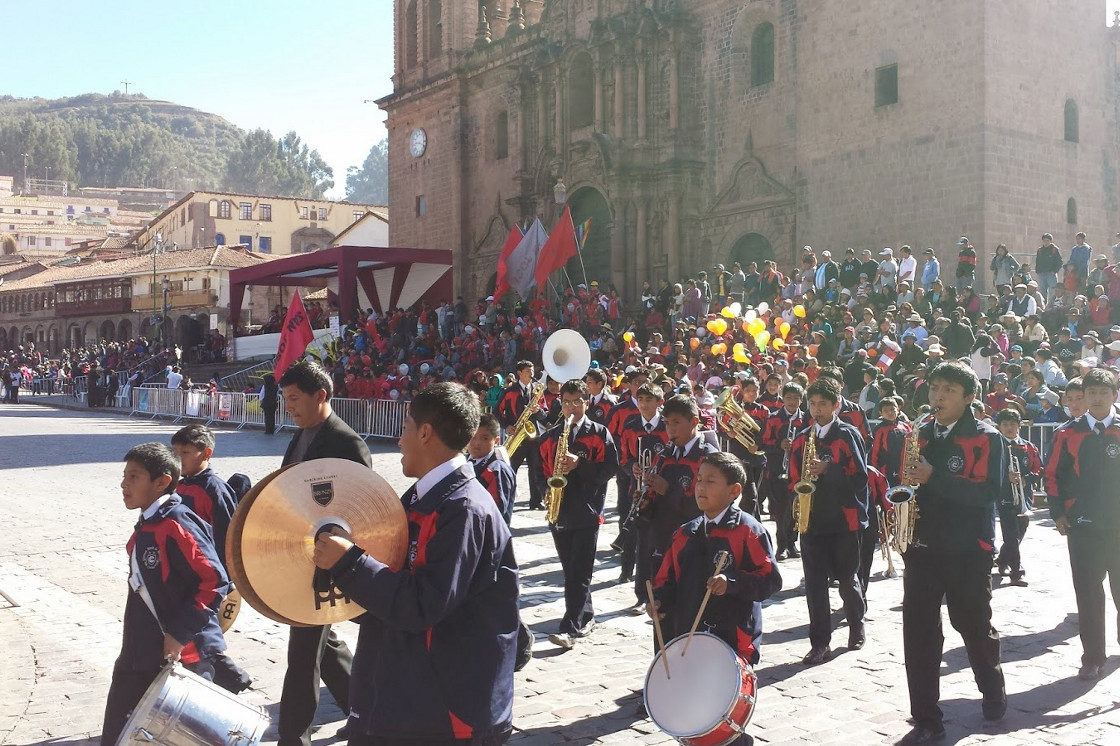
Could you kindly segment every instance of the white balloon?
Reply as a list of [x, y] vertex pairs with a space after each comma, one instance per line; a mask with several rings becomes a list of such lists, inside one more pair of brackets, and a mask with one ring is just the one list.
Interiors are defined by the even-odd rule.
[[389, 398], [392, 400], [396, 400], [400, 397], [400, 393], [397, 389], [392, 389], [389, 393]]
[[401, 364], [399, 367], [399, 371], [402, 376], [407, 376], [410, 370], [408, 364]]
[[760, 315], [765, 313], [770, 310], [769, 303], [763, 302], [758, 305], [757, 310]]
[[421, 364], [420, 369], [421, 374], [426, 375], [430, 372], [430, 365], [426, 362]]

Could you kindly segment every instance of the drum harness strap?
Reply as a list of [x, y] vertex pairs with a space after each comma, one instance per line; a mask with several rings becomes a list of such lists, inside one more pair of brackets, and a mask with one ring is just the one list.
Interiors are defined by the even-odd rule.
[[135, 549], [130, 554], [131, 573], [129, 579], [129, 584], [133, 591], [139, 594], [142, 599], [151, 612], [160, 629], [163, 634], [167, 634], [165, 629], [156, 611], [150, 594], [143, 581], [136, 558]]

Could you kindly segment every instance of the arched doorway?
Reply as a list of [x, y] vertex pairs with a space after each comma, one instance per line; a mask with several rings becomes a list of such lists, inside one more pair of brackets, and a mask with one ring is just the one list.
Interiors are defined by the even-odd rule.
[[8, 333], [6, 329], [0, 327], [0, 350], [5, 350], [9, 349], [8, 338]]
[[58, 340], [58, 328], [52, 324], [48, 330], [48, 337], [47, 335], [49, 349], [52, 353], [56, 353], [59, 347]]
[[8, 341], [10, 346], [15, 347], [20, 343], [19, 336], [19, 331], [17, 327], [14, 326], [9, 329], [8, 334]]
[[117, 341], [129, 341], [132, 337], [132, 322], [128, 319], [122, 319], [118, 325], [117, 336]]
[[82, 344], [92, 344], [97, 341], [96, 336], [98, 329], [94, 321], [88, 321], [84, 326], [82, 330]]
[[587, 281], [598, 280], [603, 291], [612, 280], [611, 273], [611, 234], [613, 223], [610, 207], [601, 192], [592, 187], [584, 187], [575, 191], [567, 201], [578, 238], [581, 234], [581, 229], [590, 218], [590, 223], [582, 244], [582, 266], [578, 255], [570, 260], [566, 267], [569, 276], [576, 285], [583, 282], [585, 268]]
[[175, 323], [174, 342], [185, 350], [193, 348], [203, 341], [203, 323], [189, 315], [184, 314], [177, 319]]
[[116, 328], [114, 322], [111, 320], [106, 320], [101, 325], [100, 330], [99, 339], [109, 342], [115, 341], [115, 336]]
[[756, 233], [748, 233], [739, 238], [732, 247], [729, 256], [729, 264], [738, 261], [746, 272], [750, 262], [757, 262], [761, 272], [763, 261], [775, 259], [773, 249], [768, 239], [760, 234]]
[[66, 344], [69, 349], [73, 350], [82, 346], [82, 338], [80, 325], [72, 324], [68, 329], [66, 337]]

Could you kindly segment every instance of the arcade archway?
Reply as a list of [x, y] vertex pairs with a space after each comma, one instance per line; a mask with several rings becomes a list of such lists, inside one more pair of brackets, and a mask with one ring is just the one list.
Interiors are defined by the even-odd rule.
[[728, 266], [738, 260], [745, 272], [751, 262], [757, 262], [761, 272], [763, 261], [774, 259], [774, 251], [768, 239], [763, 235], [756, 233], [749, 233], [740, 237], [735, 243], [730, 252]]
[[[585, 268], [587, 281], [598, 280], [603, 291], [612, 280], [611, 271], [611, 234], [613, 223], [610, 207], [602, 193], [593, 187], [582, 187], [574, 192], [567, 200], [578, 237], [583, 226], [588, 225], [582, 244], [582, 266], [579, 254], [568, 262], [566, 269], [573, 283], [578, 284], [584, 281]], [[590, 224], [585, 223], [590, 219]]]

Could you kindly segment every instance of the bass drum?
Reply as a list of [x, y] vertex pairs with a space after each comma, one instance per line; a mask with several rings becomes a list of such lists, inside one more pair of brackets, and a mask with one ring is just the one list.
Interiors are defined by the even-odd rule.
[[[644, 697], [647, 712], [661, 730], [687, 746], [723, 746], [736, 740], [745, 729], [753, 714], [756, 704], [757, 678], [751, 667], [725, 641], [709, 633], [696, 632], [686, 655], [681, 656], [689, 635], [682, 635], [670, 641], [652, 662], [645, 678]], [[662, 656], [668, 658], [670, 678], [666, 678]]]
[[168, 664], [147, 690], [127, 722], [118, 741], [118, 746], [137, 743], [158, 744], [169, 746], [251, 746], [260, 742], [269, 723], [269, 718], [262, 707], [248, 703], [222, 688], [174, 664]]

